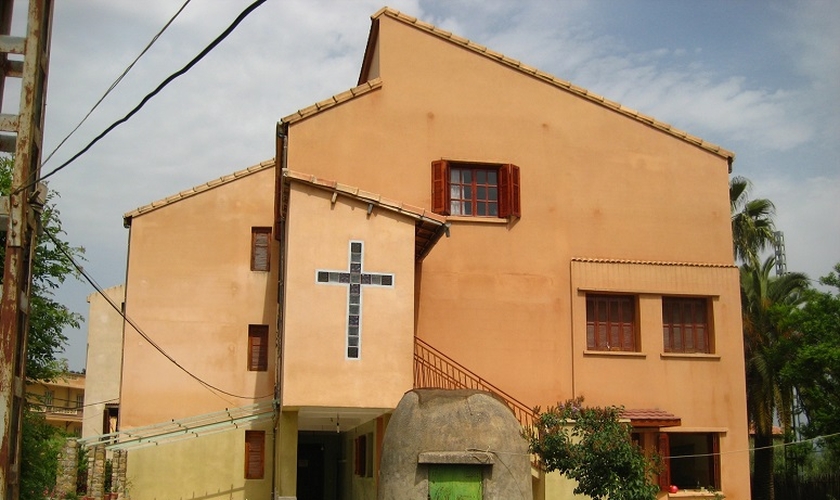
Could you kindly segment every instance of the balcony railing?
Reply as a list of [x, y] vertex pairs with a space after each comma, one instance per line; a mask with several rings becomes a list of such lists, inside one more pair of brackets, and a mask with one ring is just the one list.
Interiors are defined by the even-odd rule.
[[50, 419], [51, 418], [66, 420], [81, 420], [82, 414], [82, 408], [71, 408], [47, 405], [32, 405], [32, 410], [39, 413], [44, 413], [46, 418]]
[[414, 388], [466, 389], [471, 389], [491, 392], [506, 402], [523, 427], [529, 427], [534, 421], [536, 416], [532, 409], [489, 382], [480, 377], [462, 365], [447, 356], [419, 338], [415, 337], [414, 361]]

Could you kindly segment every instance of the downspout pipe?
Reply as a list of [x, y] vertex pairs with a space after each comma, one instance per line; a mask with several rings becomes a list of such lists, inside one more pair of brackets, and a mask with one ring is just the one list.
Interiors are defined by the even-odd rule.
[[278, 460], [278, 451], [282, 434], [279, 430], [283, 405], [282, 401], [284, 340], [284, 325], [285, 283], [286, 273], [285, 258], [287, 245], [285, 217], [282, 211], [283, 199], [283, 172], [287, 166], [288, 124], [277, 123], [276, 136], [275, 175], [275, 205], [274, 224], [275, 238], [279, 241], [279, 245], [276, 324], [277, 332], [275, 340], [275, 369], [273, 443], [272, 480], [271, 489], [273, 498], [278, 498], [277, 479], [279, 465]]

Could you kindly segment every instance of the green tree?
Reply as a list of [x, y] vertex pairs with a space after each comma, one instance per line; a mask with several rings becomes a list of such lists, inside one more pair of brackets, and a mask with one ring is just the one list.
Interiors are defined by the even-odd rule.
[[790, 317], [804, 300], [804, 292], [809, 288], [808, 277], [801, 273], [790, 273], [780, 276], [771, 276], [776, 260], [771, 257], [759, 265], [755, 262], [742, 265], [740, 270], [748, 416], [755, 433], [755, 455], [753, 485], [753, 498], [757, 500], [774, 500], [773, 467], [774, 456], [772, 432], [774, 417], [778, 416], [782, 423], [789, 428], [792, 390], [790, 384], [781, 375], [793, 347], [791, 340], [794, 331], [790, 326]]
[[596, 500], [608, 498], [612, 500], [655, 500], [658, 487], [650, 483], [650, 478], [656, 471], [656, 466], [630, 438], [631, 426], [620, 419], [623, 409], [619, 407], [582, 407], [583, 398], [579, 397], [541, 412], [537, 409], [538, 417], [534, 425], [528, 431], [531, 452], [539, 456], [546, 471], [558, 471], [577, 482], [574, 493], [587, 495]]
[[748, 179], [737, 175], [730, 180], [730, 196], [731, 222], [733, 238], [733, 250], [735, 259], [743, 263], [753, 264], [758, 262], [760, 252], [772, 244], [775, 227], [773, 218], [775, 213], [775, 206], [769, 199], [750, 199], [752, 184]]
[[[790, 318], [788, 327], [794, 330], [792, 357], [782, 372], [785, 382], [796, 387], [799, 403], [805, 414], [807, 423], [803, 430], [805, 437], [815, 437], [840, 433], [840, 262], [828, 275], [820, 278], [820, 283], [833, 289], [830, 293], [812, 289], [805, 294], [806, 302], [802, 308], [794, 311]], [[835, 461], [840, 461], [840, 437], [833, 437], [824, 443]]]
[[61, 430], [48, 424], [41, 414], [27, 410], [24, 413], [22, 441], [23, 460], [20, 481], [20, 500], [41, 500], [47, 497], [44, 493], [51, 491], [55, 486], [58, 467], [58, 459], [65, 437]]
[[[66, 346], [67, 338], [63, 332], [66, 328], [79, 328], [82, 316], [56, 301], [53, 294], [67, 278], [76, 276], [76, 270], [67, 254], [81, 259], [84, 252], [83, 248], [73, 247], [61, 238], [65, 235], [60, 218], [60, 214], [53, 202], [56, 193], [50, 193], [41, 215], [41, 223], [44, 234], [39, 238], [33, 261], [32, 278], [32, 292], [30, 298], [30, 310], [26, 370], [27, 378], [39, 380], [50, 380], [62, 374], [66, 369], [66, 365], [55, 356]], [[11, 189], [12, 157], [0, 157], [0, 195], [8, 195]], [[5, 260], [6, 233], [0, 233], [0, 280], [2, 280], [2, 270]]]

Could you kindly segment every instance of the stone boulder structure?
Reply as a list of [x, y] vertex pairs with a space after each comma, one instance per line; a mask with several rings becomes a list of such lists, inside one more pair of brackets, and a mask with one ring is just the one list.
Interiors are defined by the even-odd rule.
[[519, 423], [505, 403], [491, 393], [470, 390], [416, 389], [406, 393], [395, 410], [385, 433], [380, 469], [378, 500], [481, 499], [531, 500], [532, 496], [530, 454]]

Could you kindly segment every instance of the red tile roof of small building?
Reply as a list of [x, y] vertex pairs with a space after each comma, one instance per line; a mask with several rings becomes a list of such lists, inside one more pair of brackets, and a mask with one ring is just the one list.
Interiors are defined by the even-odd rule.
[[622, 418], [628, 419], [634, 427], [668, 427], [681, 425], [681, 418], [667, 411], [658, 409], [627, 409], [622, 412]]

